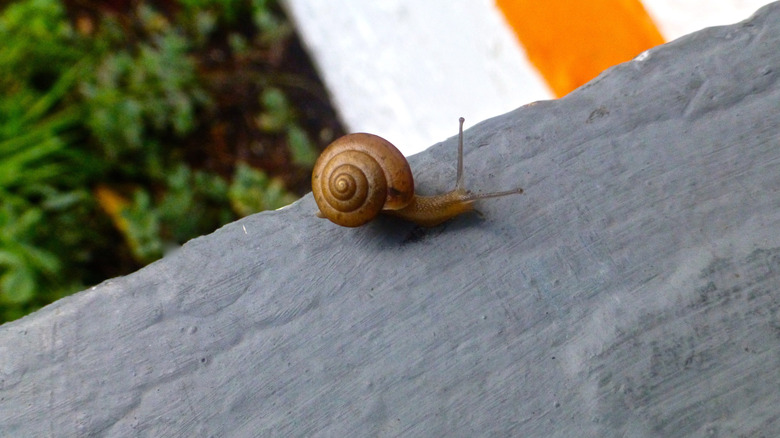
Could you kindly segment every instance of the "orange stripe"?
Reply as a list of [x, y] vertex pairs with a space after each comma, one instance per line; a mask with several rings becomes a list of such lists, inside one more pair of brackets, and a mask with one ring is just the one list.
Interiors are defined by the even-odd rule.
[[530, 59], [559, 98], [593, 78], [606, 68], [631, 59], [645, 50], [665, 42], [663, 38], [639, 0], [495, 0], [502, 11]]

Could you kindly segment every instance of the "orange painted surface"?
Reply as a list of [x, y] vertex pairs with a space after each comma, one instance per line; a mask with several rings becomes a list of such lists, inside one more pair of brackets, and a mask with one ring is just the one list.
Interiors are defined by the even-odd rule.
[[496, 0], [496, 4], [502, 11], [530, 59], [557, 95], [562, 96], [590, 80], [609, 67], [629, 60], [651, 47], [664, 43], [664, 39], [639, 0]]

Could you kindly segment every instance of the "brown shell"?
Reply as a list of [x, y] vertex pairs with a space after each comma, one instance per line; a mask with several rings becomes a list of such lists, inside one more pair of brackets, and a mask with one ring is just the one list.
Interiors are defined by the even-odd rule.
[[376, 135], [364, 133], [357, 133], [344, 136], [331, 143], [323, 152], [315, 164], [312, 175], [312, 188], [315, 200], [323, 216], [340, 225], [350, 227], [360, 226], [370, 221], [382, 210], [398, 210], [408, 205], [414, 195], [414, 185], [411, 170], [403, 154], [388, 141]]

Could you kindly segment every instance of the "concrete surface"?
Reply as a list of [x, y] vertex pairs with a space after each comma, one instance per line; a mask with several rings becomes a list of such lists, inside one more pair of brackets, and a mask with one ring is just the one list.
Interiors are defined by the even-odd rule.
[[[186, 244], [179, 252], [127, 277], [114, 279], [49, 306], [29, 317], [0, 327], [0, 436], [335, 436], [731, 437], [780, 435], [780, 64], [780, 4], [774, 3], [743, 24], [705, 30], [653, 50], [634, 61], [615, 67], [563, 100], [535, 104], [480, 123], [466, 131], [466, 183], [477, 191], [524, 186], [527, 194], [480, 202], [481, 216], [462, 217], [436, 229], [424, 230], [387, 218], [360, 229], [345, 229], [315, 217], [311, 195], [283, 210], [251, 216]], [[449, 189], [454, 179], [455, 136], [410, 160], [422, 192]]]

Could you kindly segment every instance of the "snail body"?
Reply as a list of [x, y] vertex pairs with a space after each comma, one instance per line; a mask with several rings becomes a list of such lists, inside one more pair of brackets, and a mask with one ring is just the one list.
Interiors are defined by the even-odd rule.
[[415, 195], [413, 177], [408, 162], [400, 151], [388, 141], [376, 135], [364, 133], [349, 134], [336, 140], [325, 149], [315, 164], [312, 176], [312, 188], [314, 197], [319, 209], [318, 216], [326, 218], [339, 225], [355, 228], [372, 220], [380, 213], [396, 216], [425, 227], [433, 227], [461, 214], [474, 210], [473, 204], [475, 200], [515, 194], [524, 192], [521, 188], [499, 192], [474, 195], [463, 187], [463, 118], [460, 118], [458, 168], [455, 190], [439, 195], [427, 196]]

